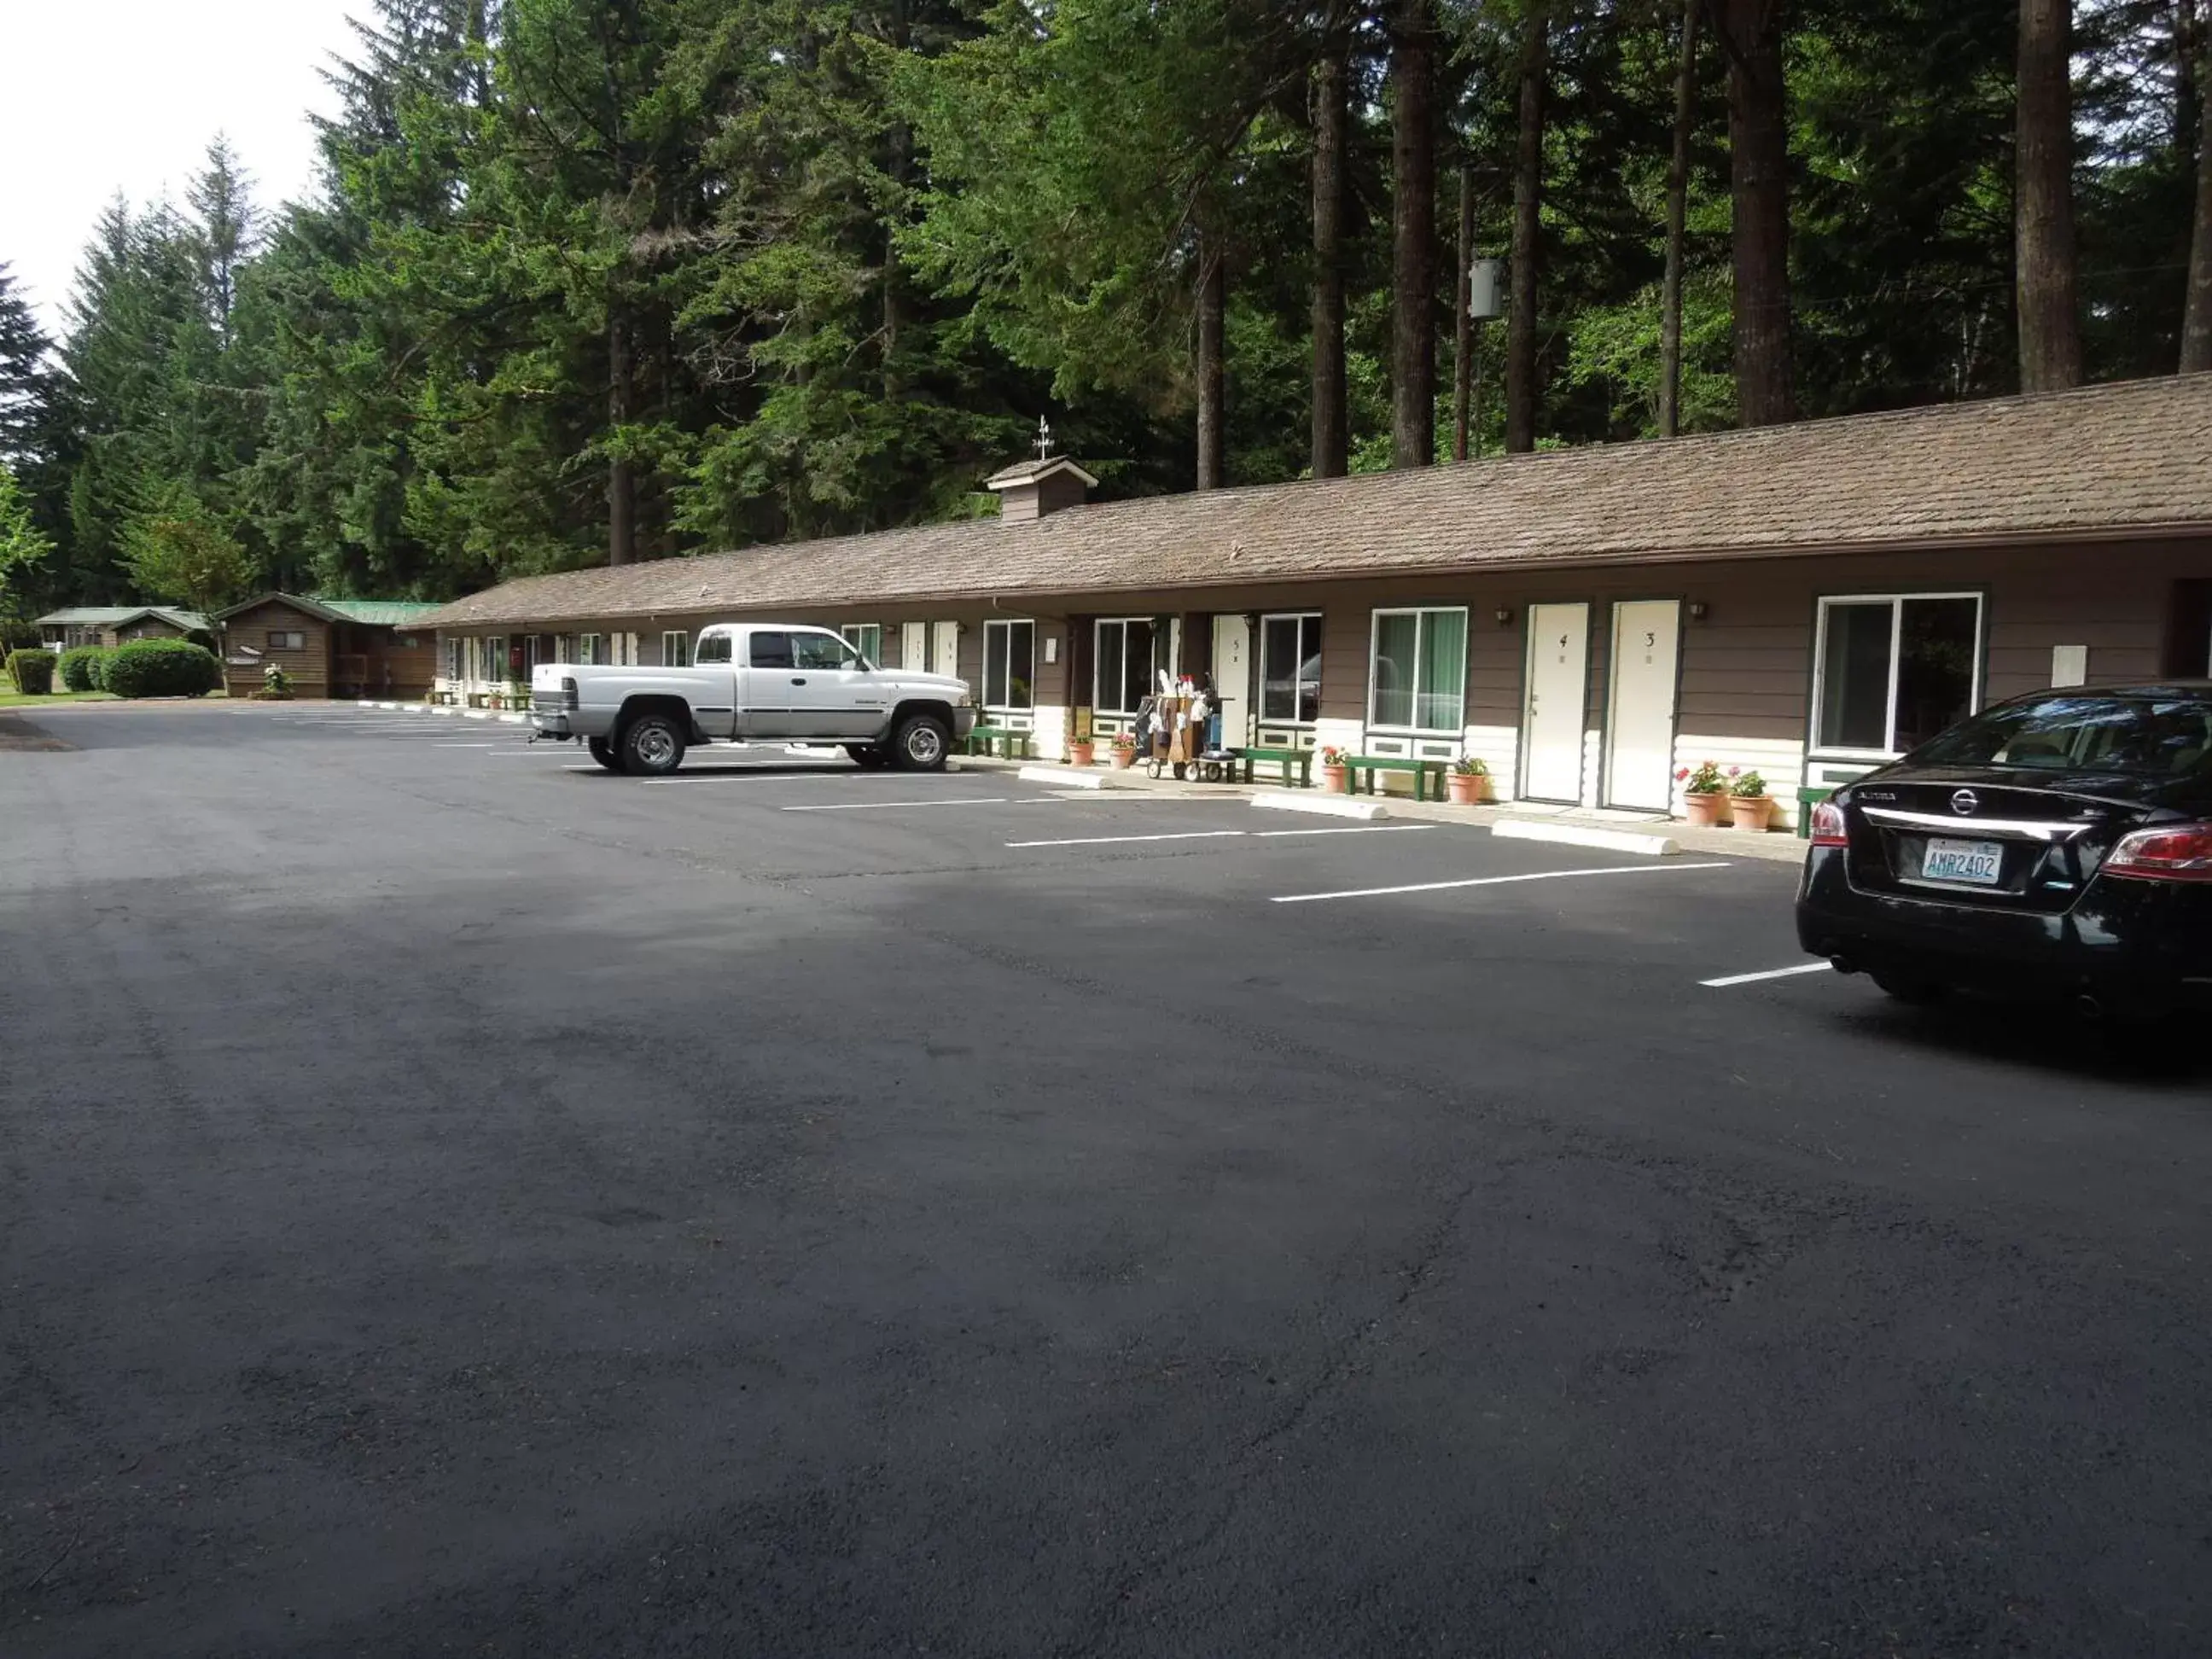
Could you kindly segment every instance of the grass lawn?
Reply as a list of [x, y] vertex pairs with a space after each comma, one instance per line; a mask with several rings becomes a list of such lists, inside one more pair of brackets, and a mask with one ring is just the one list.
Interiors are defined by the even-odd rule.
[[116, 700], [112, 694], [102, 691], [73, 692], [58, 689], [49, 696], [25, 696], [18, 691], [12, 680], [4, 675], [0, 675], [0, 708], [35, 707], [64, 702], [78, 702]]

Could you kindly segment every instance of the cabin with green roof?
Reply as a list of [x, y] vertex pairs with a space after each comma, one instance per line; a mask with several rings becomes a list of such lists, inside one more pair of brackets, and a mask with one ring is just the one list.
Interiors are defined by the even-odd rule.
[[266, 670], [273, 663], [286, 671], [299, 697], [419, 699], [428, 692], [435, 671], [435, 633], [416, 625], [437, 606], [420, 602], [312, 597], [270, 592], [219, 612], [213, 619], [219, 630], [228, 695], [245, 697], [263, 689]]

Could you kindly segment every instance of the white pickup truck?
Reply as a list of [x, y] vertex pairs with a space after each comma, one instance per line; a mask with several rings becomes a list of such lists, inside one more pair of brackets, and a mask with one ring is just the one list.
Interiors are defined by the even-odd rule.
[[951, 676], [878, 668], [836, 633], [807, 624], [712, 624], [698, 635], [688, 668], [543, 664], [533, 670], [531, 720], [538, 738], [583, 740], [595, 761], [609, 770], [647, 776], [675, 772], [690, 746], [714, 742], [842, 746], [863, 767], [935, 771], [975, 724], [975, 711], [967, 684]]

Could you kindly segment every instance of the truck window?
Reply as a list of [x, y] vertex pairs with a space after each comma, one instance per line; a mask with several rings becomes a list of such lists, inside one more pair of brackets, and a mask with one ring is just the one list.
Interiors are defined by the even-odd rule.
[[860, 667], [859, 655], [842, 637], [826, 633], [799, 633], [790, 635], [793, 665], [802, 670], [827, 671]]
[[702, 635], [697, 643], [694, 661], [696, 665], [732, 663], [732, 640], [728, 635], [708, 634]]
[[791, 635], [783, 632], [756, 631], [750, 637], [749, 665], [755, 668], [791, 668], [793, 665]]

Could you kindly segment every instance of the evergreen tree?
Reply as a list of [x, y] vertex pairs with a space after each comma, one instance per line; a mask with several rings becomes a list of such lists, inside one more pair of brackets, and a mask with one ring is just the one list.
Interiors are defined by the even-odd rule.
[[40, 569], [52, 551], [52, 543], [33, 522], [30, 503], [11, 469], [0, 463], [0, 641], [38, 613], [33, 595], [40, 583]]
[[[1987, 395], [2021, 385], [2020, 289], [2041, 307], [2043, 256], [2015, 258], [2017, 179], [2069, 191], [2077, 221], [2081, 374], [2092, 380], [2212, 363], [2212, 188], [2206, 150], [2207, 0], [2036, 1], [2032, 98], [2021, 101], [2021, 0], [371, 0], [321, 131], [321, 186], [308, 203], [264, 213], [220, 139], [177, 206], [115, 204], [88, 246], [57, 362], [0, 271], [0, 447], [53, 551], [37, 580], [52, 600], [122, 599], [156, 520], [233, 546], [256, 584], [438, 598], [510, 574], [988, 512], [978, 478], [1024, 450], [1038, 414], [1120, 494], [1419, 464], [1435, 455], [1439, 341], [1454, 340], [1453, 446], [1524, 448]], [[1512, 252], [1512, 324], [1477, 332], [1445, 312], [1468, 258]], [[2075, 52], [2052, 53], [2051, 19], [2071, 21]]]
[[43, 454], [51, 438], [58, 385], [52, 363], [52, 346], [20, 291], [8, 266], [0, 262], [0, 465], [22, 468]]

